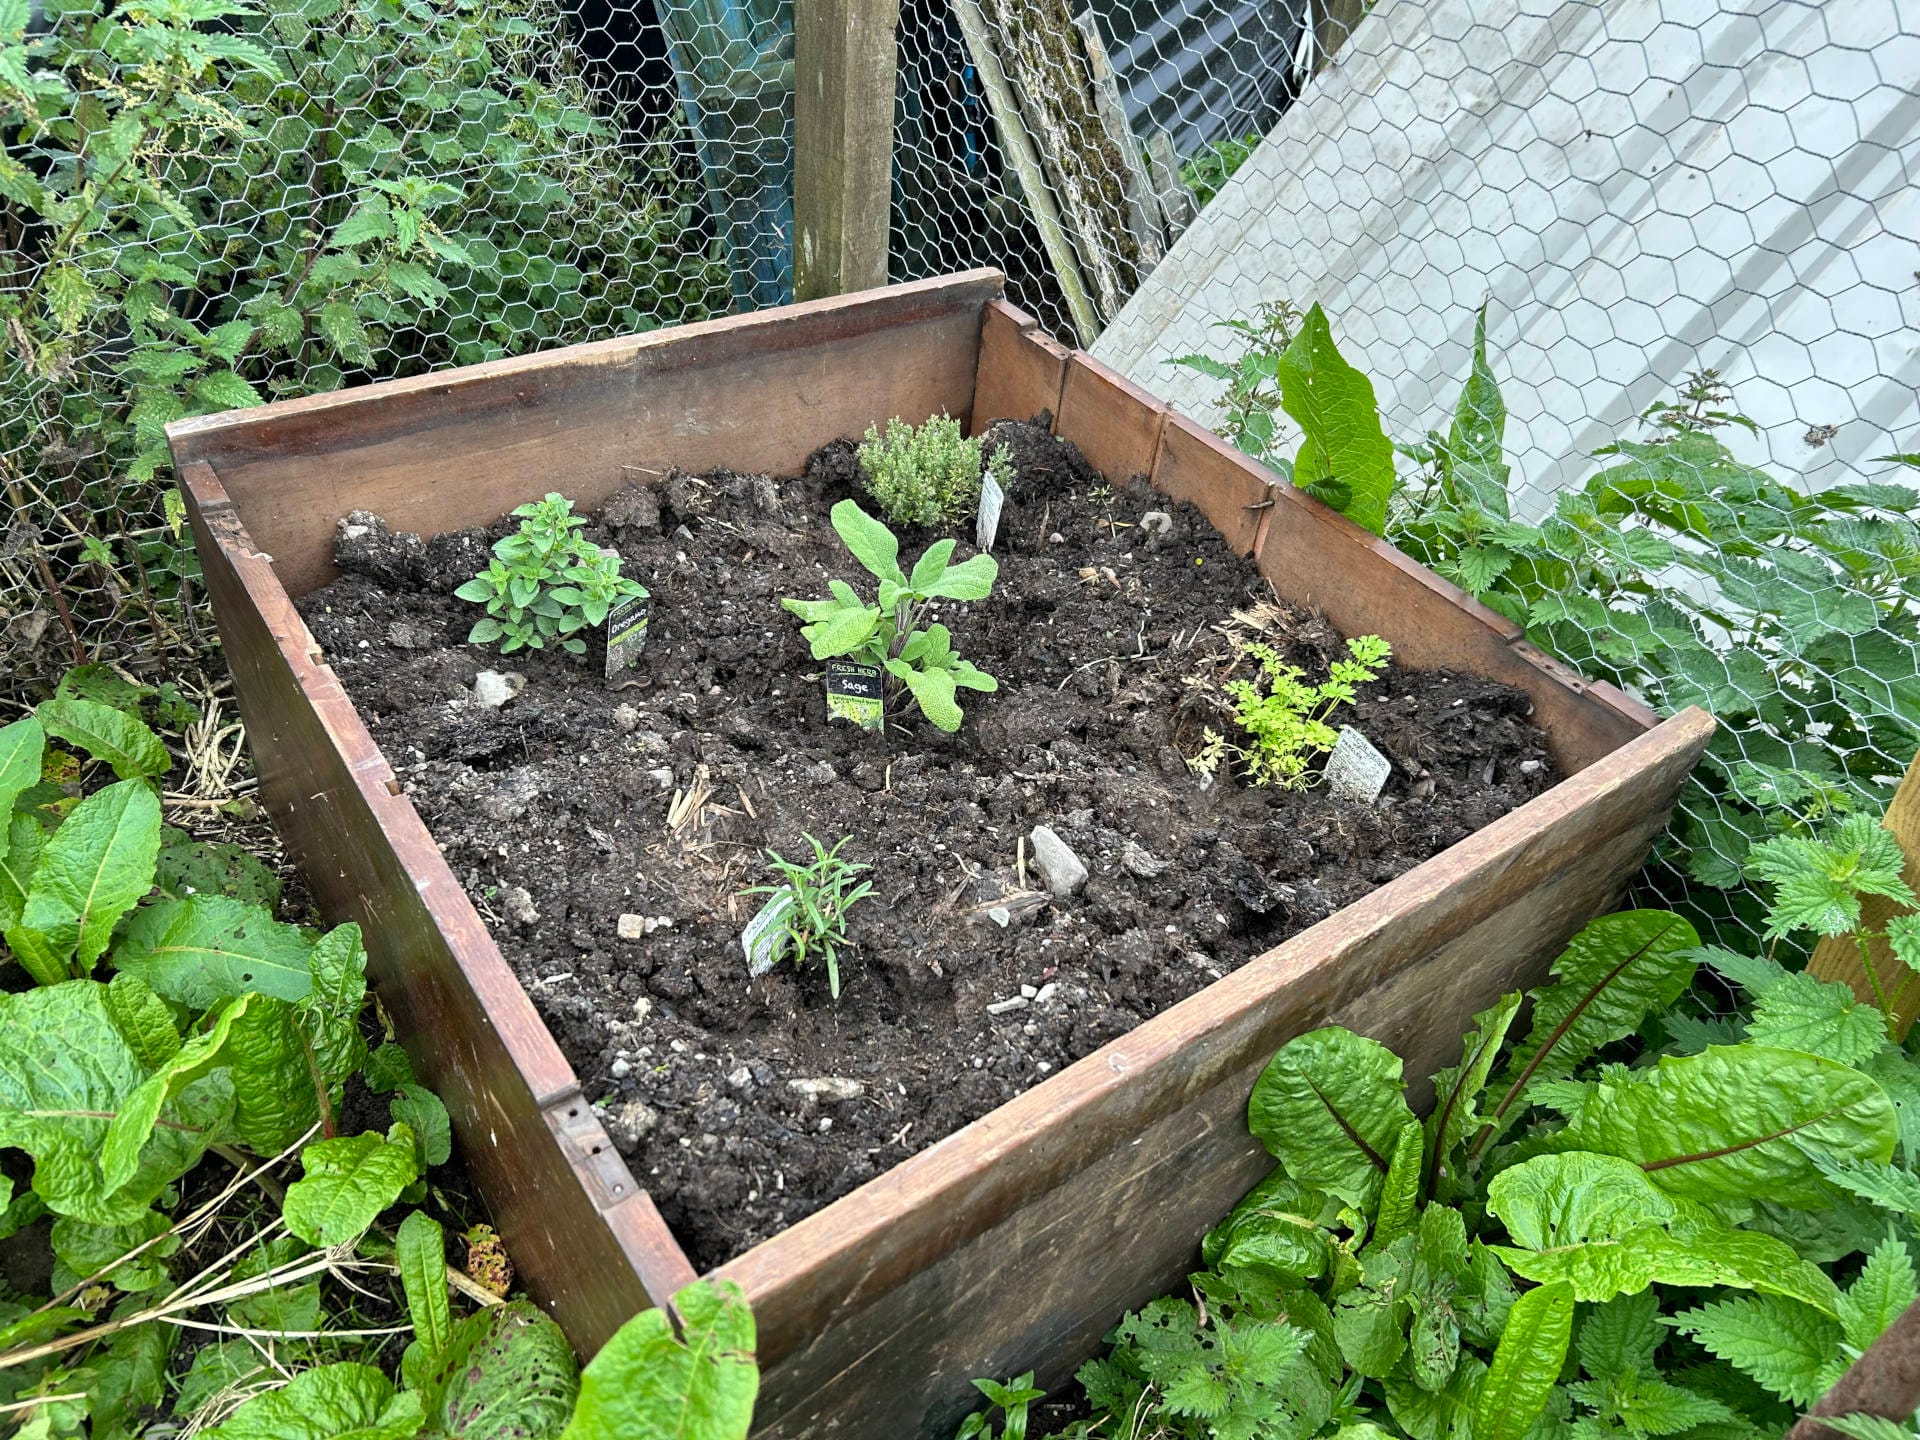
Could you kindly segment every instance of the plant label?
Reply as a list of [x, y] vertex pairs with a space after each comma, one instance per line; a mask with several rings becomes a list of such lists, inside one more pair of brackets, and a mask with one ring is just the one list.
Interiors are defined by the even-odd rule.
[[638, 595], [619, 602], [609, 609], [604, 624], [607, 648], [605, 675], [610, 679], [632, 668], [645, 647], [647, 641], [650, 606], [650, 593], [643, 589]]
[[1337, 740], [1326, 761], [1323, 777], [1331, 791], [1342, 798], [1372, 805], [1378, 799], [1391, 773], [1392, 764], [1361, 732], [1350, 726], [1341, 726]]
[[750, 977], [758, 978], [769, 972], [782, 957], [791, 940], [784, 923], [795, 907], [796, 899], [791, 889], [783, 889], [769, 898], [741, 931], [741, 944], [747, 959]]
[[981, 551], [990, 552], [996, 540], [1004, 499], [1004, 490], [990, 472], [983, 475], [976, 526], [976, 545]]
[[879, 733], [884, 729], [884, 693], [882, 672], [878, 667], [853, 661], [828, 660], [825, 678], [828, 719], [848, 721], [864, 730]]

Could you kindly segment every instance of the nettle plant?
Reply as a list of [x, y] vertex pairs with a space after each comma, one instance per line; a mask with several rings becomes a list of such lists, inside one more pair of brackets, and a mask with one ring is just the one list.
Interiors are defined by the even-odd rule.
[[956, 542], [945, 538], [928, 548], [908, 573], [900, 569], [898, 540], [886, 526], [847, 499], [832, 508], [832, 525], [856, 560], [878, 579], [878, 604], [866, 602], [847, 582], [836, 579], [829, 583], [832, 598], [821, 600], [783, 599], [782, 606], [805, 622], [802, 631], [816, 660], [845, 658], [883, 668], [937, 729], [956, 733], [964, 717], [956, 696], [960, 688], [989, 694], [998, 690], [998, 681], [959, 656], [947, 625], [927, 622], [935, 599], [970, 601], [987, 598], [999, 573], [996, 560], [983, 553], [956, 565], [949, 564]]
[[1011, 478], [1010, 465], [1002, 448], [984, 454], [982, 439], [965, 437], [956, 419], [936, 415], [917, 427], [896, 418], [889, 420], [884, 434], [871, 426], [856, 453], [864, 488], [890, 520], [898, 524], [941, 525], [960, 518], [978, 503], [984, 474], [991, 473], [1004, 490]]
[[1244, 746], [1233, 745], [1219, 732], [1206, 727], [1201, 751], [1189, 763], [1196, 772], [1212, 775], [1230, 753], [1241, 760], [1250, 781], [1256, 785], [1298, 789], [1311, 785], [1310, 762], [1334, 748], [1338, 734], [1328, 720], [1336, 706], [1354, 703], [1358, 686], [1379, 678], [1391, 653], [1391, 645], [1377, 634], [1348, 639], [1348, 657], [1332, 661], [1327, 681], [1309, 684], [1302, 669], [1286, 664], [1273, 648], [1260, 642], [1240, 642], [1242, 656], [1258, 662], [1265, 680], [1265, 691], [1248, 679], [1228, 680], [1222, 687], [1232, 702], [1233, 720], [1248, 739]]
[[469, 631], [469, 643], [499, 643], [502, 653], [511, 654], [523, 648], [542, 649], [551, 640], [573, 654], [585, 653], [587, 645], [575, 632], [604, 623], [609, 610], [619, 601], [647, 594], [642, 585], [620, 574], [621, 558], [586, 541], [574, 532], [585, 526], [564, 496], [550, 492], [542, 500], [517, 507], [512, 513], [523, 521], [517, 531], [495, 543], [489, 567], [454, 591], [462, 599], [486, 605], [487, 615]]

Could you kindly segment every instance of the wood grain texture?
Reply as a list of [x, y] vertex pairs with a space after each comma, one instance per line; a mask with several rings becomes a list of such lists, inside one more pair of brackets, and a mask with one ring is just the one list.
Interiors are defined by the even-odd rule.
[[794, 90], [793, 279], [795, 298], [801, 301], [884, 285], [887, 281], [899, 0], [812, 0], [793, 9]]
[[[1217, 1087], [1244, 1084], [1283, 1039], [1346, 1009], [1510, 907], [1551, 919], [1551, 927], [1522, 919], [1503, 944], [1524, 964], [1548, 953], [1631, 874], [1714, 727], [1709, 717], [1691, 709], [1480, 832], [1286, 943], [714, 1273], [741, 1282], [755, 1305], [764, 1367], [763, 1433], [795, 1437], [824, 1422], [834, 1378], [857, 1363], [902, 1404], [895, 1417], [916, 1416], [954, 1391], [927, 1328], [901, 1330], [902, 1315], [931, 1296], [976, 1295], [1019, 1310], [1055, 1292], [1075, 1304], [1113, 1232], [1090, 1212], [1048, 1225], [1048, 1238], [1022, 1250], [1018, 1267], [996, 1269], [1019, 1229], [1060, 1211], [1062, 1188], [1171, 1117], [1180, 1117], [1168, 1133], [1224, 1123], [1218, 1109], [1186, 1113]], [[1402, 1002], [1412, 1021], [1452, 1040], [1508, 977], [1497, 965], [1495, 990], [1464, 996], [1444, 988], [1471, 953], [1463, 950]], [[994, 1276], [960, 1274], [943, 1262], [966, 1246]], [[1529, 899], [1565, 872], [1575, 888], [1551, 903]], [[1210, 1204], [1229, 1204], [1246, 1171], [1232, 1167]], [[1455, 1016], [1431, 1002], [1448, 994], [1469, 1007]], [[1197, 1236], [1168, 1219], [1182, 1254]], [[1110, 1310], [1081, 1315], [1088, 1328], [1113, 1321]], [[887, 1307], [870, 1328], [861, 1316], [881, 1303]], [[836, 1432], [855, 1435], [899, 1433], [855, 1427]], [[1185, 1203], [1156, 1193], [1156, 1207]]]
[[[1900, 845], [1906, 859], [1902, 875], [1909, 887], [1920, 889], [1920, 755], [1915, 755], [1881, 822]], [[1903, 1042], [1920, 1012], [1920, 975], [1908, 969], [1896, 958], [1883, 938], [1868, 942], [1876, 974], [1891, 1003], [1895, 1017], [1894, 1038]], [[1856, 945], [1850, 937], [1822, 937], [1816, 946], [1808, 968], [1816, 978], [1846, 982], [1862, 1000], [1872, 1005], [1877, 1001]], [[1911, 907], [1900, 905], [1884, 896], [1869, 895], [1862, 902], [1862, 924], [1871, 931], [1883, 933], [1889, 920], [1895, 916], [1912, 913]]]
[[1274, 502], [1272, 491], [1276, 488], [1269, 473], [1215, 435], [1182, 416], [1169, 413], [1151, 475], [1152, 484], [1173, 499], [1194, 504], [1238, 555], [1252, 556]]
[[1090, 462], [1112, 483], [1120, 486], [1136, 475], [1151, 475], [1167, 410], [1159, 401], [1091, 356], [1076, 350], [1069, 358], [1054, 429], [1056, 434], [1075, 443]]
[[1840, 1433], [1821, 1423], [1817, 1417], [1862, 1413], [1897, 1420], [1910, 1419], [1920, 1407], [1920, 1302], [1904, 1311], [1835, 1384], [1790, 1431], [1785, 1440], [1844, 1440]]
[[585, 1101], [568, 1066], [418, 817], [330, 669], [316, 661], [317, 647], [208, 466], [182, 466], [190, 522], [260, 778], [260, 795], [329, 923], [358, 922], [365, 938], [371, 983], [389, 1013], [401, 1019], [404, 1042], [424, 1079], [447, 1103], [464, 1160], [490, 1205], [527, 1286], [589, 1351], [652, 1298], [668, 1297], [694, 1273], [644, 1192], [634, 1183]]
[[628, 481], [679, 466], [697, 473], [724, 465], [744, 472], [793, 473], [816, 446], [893, 415], [917, 421], [944, 410], [965, 422], [970, 415], [982, 306], [1002, 292], [999, 272], [984, 270], [516, 358], [178, 422], [167, 431], [178, 464], [204, 460], [217, 474], [290, 594], [298, 596], [332, 579], [331, 544], [336, 520], [355, 508], [373, 509], [397, 529], [430, 535], [487, 523], [515, 505], [559, 488], [585, 510]]
[[1050, 418], [1058, 413], [1069, 351], [1039, 330], [1031, 316], [1002, 300], [994, 300], [983, 308], [980, 348], [972, 407], [971, 434], [979, 434], [996, 420], [1004, 418], [1030, 420], [1045, 412]]

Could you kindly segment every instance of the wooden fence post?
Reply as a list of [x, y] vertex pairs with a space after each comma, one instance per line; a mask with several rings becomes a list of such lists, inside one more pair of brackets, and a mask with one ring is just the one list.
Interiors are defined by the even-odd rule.
[[887, 281], [899, 0], [794, 0], [794, 297], [805, 300], [884, 285]]
[[[1920, 891], [1920, 755], [1916, 755], [1883, 819], [1883, 826], [1897, 839], [1906, 857], [1903, 875], [1909, 885]], [[1885, 941], [1876, 939], [1869, 944], [1875, 971], [1890, 994], [1895, 1014], [1892, 1027], [1896, 1040], [1903, 1040], [1920, 1012], [1920, 977], [1896, 961]], [[1820, 979], [1847, 982], [1863, 1000], [1874, 1001], [1873, 992], [1855, 944], [1849, 937], [1824, 937], [1817, 943], [1808, 971]], [[1884, 931], [1889, 918], [1910, 911], [1881, 896], [1867, 896], [1863, 902], [1863, 924], [1875, 931]]]

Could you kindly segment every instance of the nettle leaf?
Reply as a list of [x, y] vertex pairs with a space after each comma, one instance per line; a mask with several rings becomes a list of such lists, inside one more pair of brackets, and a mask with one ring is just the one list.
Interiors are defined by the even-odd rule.
[[143, 780], [119, 781], [81, 800], [47, 841], [32, 874], [19, 922], [5, 936], [16, 955], [41, 984], [56, 983], [72, 964], [89, 969], [105, 950], [117, 921], [153, 886], [161, 819], [159, 799]]
[[1624, 1295], [1589, 1309], [1581, 1322], [1575, 1344], [1581, 1367], [1586, 1374], [1600, 1380], [1632, 1375], [1651, 1375], [1655, 1373], [1654, 1355], [1663, 1337], [1659, 1316], [1659, 1299], [1651, 1290]]
[[171, 759], [162, 740], [144, 722], [123, 711], [87, 698], [71, 696], [51, 698], [37, 706], [35, 713], [47, 733], [78, 746], [96, 759], [110, 765], [121, 780], [164, 775], [171, 767]]
[[1383, 1045], [1336, 1026], [1297, 1036], [1278, 1051], [1255, 1084], [1249, 1103], [1249, 1128], [1297, 1181], [1342, 1199], [1357, 1210], [1373, 1212], [1403, 1126], [1415, 1119], [1406, 1104], [1401, 1059]]
[[302, 1149], [303, 1178], [288, 1186], [282, 1212], [289, 1231], [313, 1245], [327, 1247], [348, 1243], [360, 1237], [418, 1176], [414, 1139], [403, 1125], [395, 1125], [387, 1138], [373, 1132], [313, 1142]]
[[1388, 501], [1396, 485], [1392, 444], [1382, 429], [1371, 380], [1340, 356], [1321, 306], [1316, 303], [1303, 318], [1297, 333], [1280, 358], [1277, 375], [1282, 404], [1304, 433], [1294, 461], [1294, 484], [1310, 489], [1332, 481], [1344, 488], [1348, 498], [1342, 509], [1352, 519], [1377, 535], [1384, 532]]
[[214, 893], [145, 907], [131, 919], [113, 956], [117, 970], [139, 976], [164, 998], [197, 1010], [252, 991], [292, 1001], [304, 998], [312, 985], [309, 966], [313, 943], [299, 928], [275, 921], [267, 909]]
[[1634, 1162], [1613, 1156], [1576, 1152], [1534, 1158], [1501, 1173], [1489, 1184], [1487, 1208], [1506, 1228], [1515, 1245], [1488, 1247], [1518, 1275], [1542, 1283], [1565, 1280], [1581, 1301], [1601, 1302], [1643, 1290], [1653, 1283], [1695, 1286], [1724, 1285], [1789, 1295], [1828, 1310], [1837, 1309], [1839, 1294], [1824, 1272], [1800, 1259], [1791, 1246], [1773, 1237], [1725, 1228], [1702, 1206], [1661, 1191]]
[[273, 909], [278, 904], [282, 887], [280, 877], [249, 850], [236, 843], [200, 840], [178, 827], [163, 826], [155, 880], [161, 898], [185, 899], [197, 894], [219, 895]]
[[1873, 1003], [1861, 1001], [1847, 984], [1821, 980], [1805, 971], [1787, 974], [1758, 998], [1747, 1036], [1756, 1044], [1806, 1052], [1847, 1066], [1857, 1066], [1885, 1046], [1888, 1039], [1884, 1017]]
[[55, 1213], [102, 1225], [136, 1224], [164, 1188], [195, 1165], [209, 1144], [220, 1139], [233, 1108], [233, 1087], [225, 1072], [217, 1070], [191, 1082], [160, 1106], [130, 1176], [111, 1186], [102, 1171], [102, 1154], [122, 1109], [150, 1074], [118, 1025], [104, 985], [82, 979], [0, 997], [0, 1145], [18, 1148], [35, 1158], [33, 1189]]
[[578, 1404], [561, 1440], [661, 1440], [680, 1435], [745, 1436], [758, 1388], [754, 1321], [741, 1289], [731, 1282], [698, 1281], [676, 1293], [673, 1303], [684, 1339], [678, 1336], [663, 1310], [646, 1310], [623, 1325], [582, 1372]]
[[1426, 1123], [1426, 1169], [1424, 1192], [1428, 1198], [1437, 1198], [1441, 1179], [1447, 1178], [1446, 1159], [1481, 1123], [1477, 1104], [1522, 1001], [1520, 993], [1511, 993], [1475, 1017], [1473, 1026], [1463, 1038], [1461, 1063], [1433, 1076], [1434, 1109]]
[[1847, 1344], [1864, 1352], [1920, 1295], [1910, 1251], [1897, 1236], [1889, 1234], [1877, 1245], [1841, 1301], [1839, 1317]]
[[1581, 1111], [1550, 1142], [1556, 1150], [1587, 1150], [1634, 1160], [1663, 1191], [1705, 1203], [1764, 1199], [1799, 1208], [1819, 1209], [1833, 1193], [1808, 1153], [1809, 1149], [1833, 1159], [1889, 1160], [1899, 1134], [1892, 1104], [1878, 1083], [1854, 1070], [1811, 1055], [1749, 1044], [1709, 1049], [1695, 1056], [1663, 1057], [1656, 1066], [1599, 1082]]
[[1571, 1338], [1576, 1299], [1571, 1285], [1555, 1281], [1524, 1293], [1514, 1304], [1476, 1399], [1473, 1433], [1476, 1440], [1521, 1440], [1542, 1414], [1563, 1367]]
[[1841, 1188], [1881, 1209], [1894, 1211], [1920, 1221], [1920, 1177], [1910, 1171], [1888, 1163], [1862, 1159], [1840, 1160], [1814, 1152], [1812, 1158], [1823, 1175]]
[[1839, 1324], [1814, 1309], [1784, 1297], [1765, 1295], [1717, 1301], [1676, 1315], [1670, 1324], [1783, 1399], [1795, 1405], [1809, 1405], [1821, 1397], [1846, 1368]]
[[1903, 879], [1904, 856], [1897, 840], [1870, 814], [1851, 815], [1819, 839], [1791, 835], [1775, 837], [1750, 847], [1746, 866], [1751, 874], [1777, 887], [1766, 932], [1769, 937], [1782, 936], [1801, 928], [1823, 935], [1845, 935], [1860, 925], [1860, 896], [1882, 895], [1904, 905], [1920, 904]]
[[284, 1386], [249, 1398], [227, 1421], [202, 1433], [203, 1440], [411, 1440], [421, 1429], [424, 1421], [419, 1395], [409, 1392], [397, 1393], [382, 1372], [368, 1365], [345, 1361], [300, 1371]]
[[1468, 502], [1505, 520], [1510, 517], [1507, 489], [1510, 469], [1503, 459], [1503, 436], [1508, 412], [1487, 358], [1486, 339], [1487, 304], [1482, 304], [1476, 318], [1471, 367], [1457, 404], [1445, 450], [1445, 477], [1455, 503]]
[[1503, 1094], [1474, 1145], [1477, 1152], [1489, 1138], [1520, 1117], [1525, 1089], [1532, 1080], [1566, 1076], [1602, 1047], [1634, 1033], [1649, 1014], [1674, 1003], [1690, 983], [1696, 966], [1691, 953], [1700, 942], [1689, 922], [1663, 910], [1631, 910], [1603, 916], [1580, 930], [1551, 968], [1557, 983], [1534, 992], [1531, 1031], [1502, 1076]]
[[[517, 1440], [558, 1435], [573, 1410], [580, 1377], [571, 1346], [557, 1325], [531, 1301], [517, 1300], [468, 1315], [452, 1326], [445, 1346], [421, 1378], [422, 1400], [433, 1432], [468, 1440]], [[725, 1432], [642, 1427], [621, 1434], [639, 1440], [676, 1435], [692, 1437]], [[682, 1418], [661, 1413], [656, 1419], [663, 1428]]]

